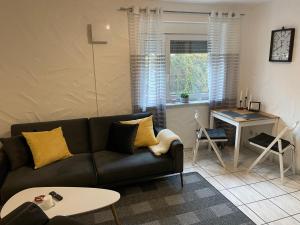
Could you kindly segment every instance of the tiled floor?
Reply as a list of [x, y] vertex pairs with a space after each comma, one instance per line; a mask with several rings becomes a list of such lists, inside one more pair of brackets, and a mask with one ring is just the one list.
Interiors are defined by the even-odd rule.
[[214, 153], [207, 150], [206, 146], [200, 146], [197, 161], [193, 166], [192, 159], [192, 151], [188, 149], [185, 150], [185, 167], [184, 172], [197, 172], [210, 182], [218, 190], [242, 211], [257, 224], [272, 225], [300, 225], [300, 176], [289, 174], [282, 185], [279, 178], [279, 169], [276, 164], [269, 161], [257, 165], [251, 173], [246, 173], [246, 170], [259, 154], [245, 148], [241, 149], [240, 154], [240, 163], [238, 169], [233, 169], [233, 149], [227, 146], [223, 151], [222, 156], [226, 165], [226, 169], [220, 166]]

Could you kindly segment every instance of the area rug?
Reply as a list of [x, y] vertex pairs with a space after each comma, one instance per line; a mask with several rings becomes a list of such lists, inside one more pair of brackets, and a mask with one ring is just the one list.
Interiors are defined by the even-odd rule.
[[[116, 209], [122, 225], [214, 225], [254, 225], [254, 223], [198, 173], [188, 173], [183, 176], [185, 186], [181, 188], [179, 176], [166, 177], [134, 185], [123, 187], [115, 190], [121, 193], [121, 199], [116, 205]], [[83, 215], [73, 216], [73, 218], [87, 225], [115, 225], [112, 214], [109, 208], [105, 208], [95, 212]]]

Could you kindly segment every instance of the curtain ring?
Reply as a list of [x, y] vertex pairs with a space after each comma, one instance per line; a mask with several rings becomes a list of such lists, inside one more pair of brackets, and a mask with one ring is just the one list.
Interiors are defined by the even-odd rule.
[[140, 11], [139, 7], [134, 6], [132, 12], [133, 10], [133, 13], [138, 15], [140, 13], [139, 9]]
[[146, 15], [149, 15], [150, 14], [150, 10], [149, 7], [146, 7], [145, 9]]

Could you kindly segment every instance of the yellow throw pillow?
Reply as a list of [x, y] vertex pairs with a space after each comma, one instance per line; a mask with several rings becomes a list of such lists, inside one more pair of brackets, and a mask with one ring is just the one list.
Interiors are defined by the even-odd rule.
[[153, 128], [153, 123], [152, 116], [151, 116], [144, 118], [135, 120], [125, 121], [121, 121], [121, 123], [126, 124], [139, 124], [136, 137], [134, 144], [134, 145], [136, 148], [154, 145], [158, 144], [158, 142], [155, 136]]
[[31, 150], [33, 157], [35, 165], [35, 169], [37, 169], [56, 161], [70, 157], [72, 155], [69, 150], [64, 137], [61, 127], [49, 131], [35, 132], [22, 132], [22, 133], [26, 140]]

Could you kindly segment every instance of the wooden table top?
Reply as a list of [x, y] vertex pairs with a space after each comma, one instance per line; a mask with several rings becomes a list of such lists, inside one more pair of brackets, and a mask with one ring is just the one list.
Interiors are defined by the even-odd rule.
[[247, 110], [242, 110], [235, 108], [233, 109], [222, 109], [212, 110], [212, 113], [218, 114], [219, 115], [233, 120], [237, 122], [244, 122], [255, 121], [264, 120], [275, 119], [279, 118], [278, 116], [263, 112], [254, 112]]

